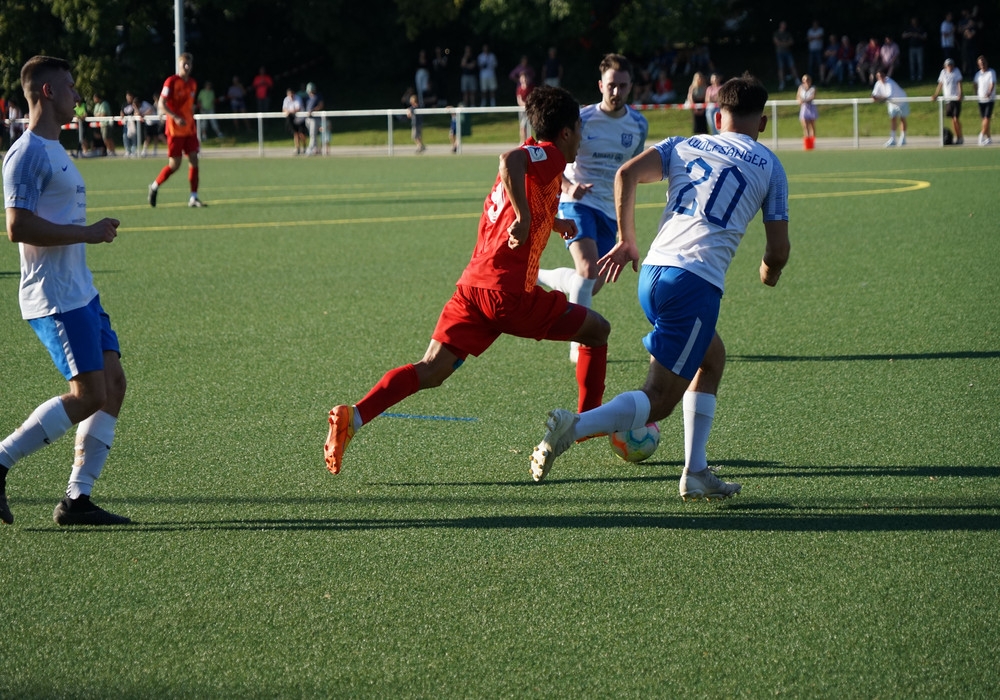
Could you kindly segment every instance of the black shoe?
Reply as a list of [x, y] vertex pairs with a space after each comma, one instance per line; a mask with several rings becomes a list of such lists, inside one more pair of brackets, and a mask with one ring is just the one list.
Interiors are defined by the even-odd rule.
[[158, 190], [154, 188], [151, 183], [148, 190], [148, 202], [151, 207], [156, 207], [157, 194]]
[[13, 524], [14, 519], [7, 502], [5, 490], [5, 481], [8, 468], [0, 465], [0, 521], [7, 524]]
[[76, 499], [64, 498], [58, 503], [53, 513], [53, 520], [60, 525], [122, 525], [131, 523], [130, 519], [124, 516], [117, 515], [104, 510], [91, 502], [89, 495], [82, 495]]

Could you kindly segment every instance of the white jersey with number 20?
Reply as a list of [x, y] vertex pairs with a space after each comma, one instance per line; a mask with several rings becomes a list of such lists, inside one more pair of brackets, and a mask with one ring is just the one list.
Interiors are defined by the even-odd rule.
[[723, 290], [726, 271], [748, 226], [759, 211], [763, 211], [763, 221], [788, 220], [788, 189], [785, 171], [775, 155], [767, 148], [746, 135], [728, 132], [718, 135], [668, 138], [653, 146], [661, 155], [664, 180], [668, 180], [667, 202], [657, 235], [643, 264], [677, 267], [693, 272]]

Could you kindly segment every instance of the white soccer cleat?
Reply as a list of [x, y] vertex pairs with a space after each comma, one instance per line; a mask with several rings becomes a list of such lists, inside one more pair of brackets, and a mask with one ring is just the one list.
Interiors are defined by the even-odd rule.
[[885, 147], [895, 147], [896, 145], [896, 141], [894, 138], [890, 138], [885, 144]]
[[710, 468], [699, 472], [690, 473], [686, 470], [682, 475], [679, 485], [680, 495], [683, 501], [695, 501], [701, 498], [708, 500], [721, 500], [737, 494], [742, 490], [739, 483], [723, 481], [716, 476]]
[[547, 431], [542, 441], [535, 447], [531, 456], [531, 464], [530, 471], [534, 481], [539, 482], [546, 477], [555, 459], [568, 449], [573, 443], [573, 428], [579, 419], [578, 415], [564, 409], [555, 409], [549, 413], [549, 417], [546, 422]]

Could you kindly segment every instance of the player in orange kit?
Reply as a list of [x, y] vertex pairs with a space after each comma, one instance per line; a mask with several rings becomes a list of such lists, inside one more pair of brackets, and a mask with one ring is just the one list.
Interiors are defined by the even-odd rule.
[[158, 104], [160, 112], [166, 116], [166, 130], [168, 149], [168, 163], [149, 187], [148, 194], [148, 202], [152, 207], [156, 207], [158, 188], [180, 167], [183, 155], [187, 154], [189, 161], [189, 170], [188, 177], [191, 191], [188, 207], [200, 207], [204, 206], [198, 196], [199, 172], [198, 160], [199, 144], [194, 116], [194, 101], [197, 90], [197, 83], [191, 76], [193, 59], [191, 53], [182, 53], [178, 58], [177, 73], [167, 78], [162, 88]]

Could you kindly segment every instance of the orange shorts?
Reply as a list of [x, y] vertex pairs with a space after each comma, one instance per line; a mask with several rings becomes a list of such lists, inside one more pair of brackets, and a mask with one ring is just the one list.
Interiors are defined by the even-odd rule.
[[536, 285], [530, 292], [514, 293], [459, 285], [442, 311], [432, 336], [463, 360], [469, 355], [479, 356], [502, 334], [538, 340], [568, 341], [576, 335], [586, 319], [588, 311], [586, 307], [570, 303], [562, 292], [546, 290]]
[[186, 154], [197, 154], [199, 151], [199, 142], [196, 134], [182, 136], [168, 136], [167, 142], [169, 158], [179, 158]]

